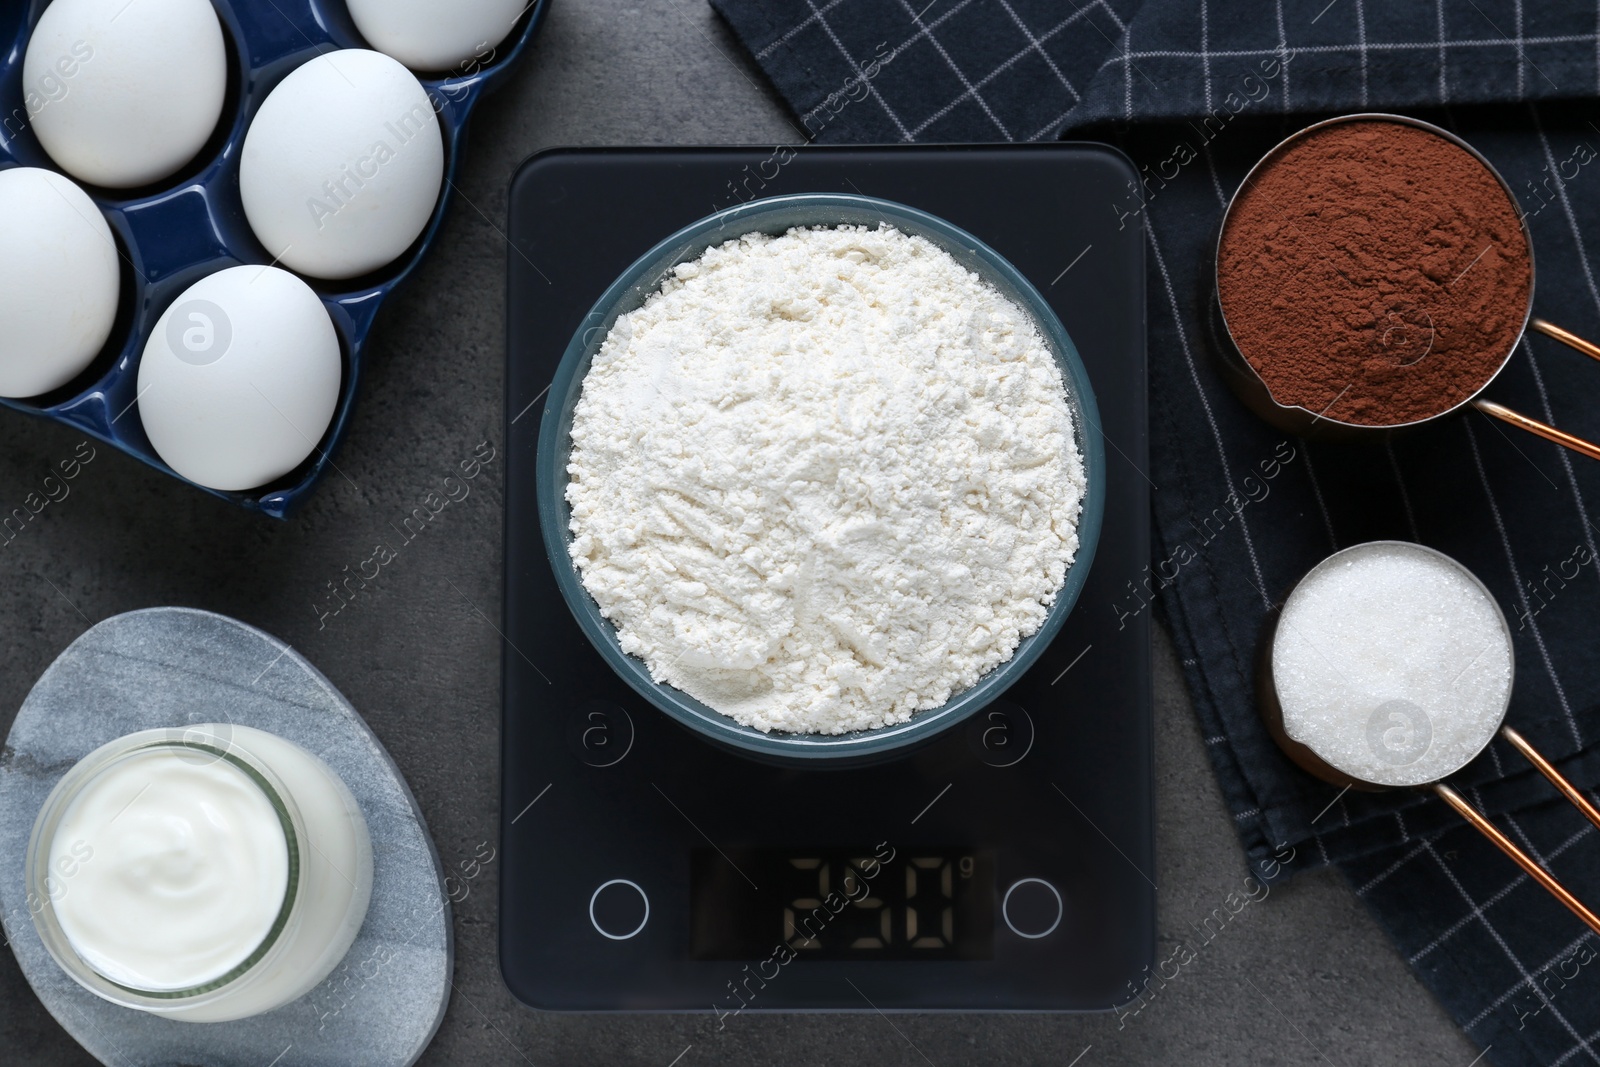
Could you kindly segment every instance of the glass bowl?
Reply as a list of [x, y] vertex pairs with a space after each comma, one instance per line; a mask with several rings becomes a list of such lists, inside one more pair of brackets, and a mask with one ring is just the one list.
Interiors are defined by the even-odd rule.
[[[709, 215], [664, 239], [625, 270], [599, 298], [568, 344], [552, 382], [539, 433], [536, 495], [546, 551], [560, 591], [582, 630], [613, 670], [647, 701], [680, 724], [722, 746], [768, 762], [841, 765], [890, 759], [958, 724], [1000, 696], [1034, 664], [1060, 630], [1086, 582], [1101, 529], [1105, 502], [1105, 459], [1093, 389], [1072, 340], [1043, 296], [1017, 269], [976, 237], [940, 218], [905, 205], [866, 196], [812, 192], [757, 200]], [[904, 723], [836, 735], [767, 733], [740, 724], [680, 690], [652, 679], [645, 662], [621, 651], [616, 632], [585, 588], [570, 554], [570, 512], [565, 498], [573, 416], [590, 363], [618, 317], [640, 307], [678, 264], [698, 258], [708, 248], [753, 232], [779, 235], [796, 226], [886, 225], [933, 242], [1030, 314], [1061, 367], [1087, 481], [1078, 527], [1079, 547], [1063, 585], [1039, 630], [1019, 644], [1012, 657], [940, 706], [919, 712]]]

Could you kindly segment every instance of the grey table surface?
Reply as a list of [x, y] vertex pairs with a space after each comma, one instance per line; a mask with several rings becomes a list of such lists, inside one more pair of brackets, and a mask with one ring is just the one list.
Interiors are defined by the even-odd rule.
[[[103, 447], [70, 489], [0, 550], [0, 731], [49, 662], [91, 623], [134, 608], [175, 603], [227, 613], [284, 639], [313, 661], [363, 713], [409, 779], [447, 869], [457, 870], [455, 987], [446, 1020], [422, 1064], [678, 1064], [1045, 1064], [1086, 1067], [1150, 1063], [1284, 1065], [1387, 1063], [1467, 1067], [1478, 1053], [1411, 974], [1344, 883], [1330, 872], [1302, 876], [1244, 911], [1137, 1016], [967, 1015], [744, 1015], [719, 1032], [709, 1016], [574, 1016], [537, 1013], [514, 1002], [499, 976], [494, 846], [498, 838], [500, 463], [491, 464], [463, 503], [452, 504], [350, 608], [319, 622], [328, 584], [369, 556], [372, 545], [484, 441], [500, 444], [506, 190], [513, 168], [536, 150], [565, 145], [796, 143], [799, 139], [773, 93], [702, 0], [556, 0], [542, 35], [510, 82], [477, 112], [455, 201], [433, 253], [379, 319], [358, 406], [337, 466], [305, 509], [281, 525], [236, 511]], [[1165, 635], [1156, 645], [1159, 932], [1167, 951], [1244, 881], [1247, 873]], [[9, 952], [0, 952], [0, 1063], [67, 1065], [94, 1063], [42, 1009]], [[81, 440], [68, 429], [0, 411], [0, 513], [10, 513]], [[274, 1067], [295, 1067], [292, 1049]]]

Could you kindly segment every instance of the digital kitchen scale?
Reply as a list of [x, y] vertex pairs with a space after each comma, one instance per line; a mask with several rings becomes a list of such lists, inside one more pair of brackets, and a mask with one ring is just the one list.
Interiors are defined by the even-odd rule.
[[[1136, 172], [1123, 156], [1094, 144], [1007, 147], [555, 150], [532, 158], [512, 182], [509, 255], [500, 951], [504, 978], [518, 999], [543, 1010], [941, 1010], [1102, 1010], [1127, 1000], [1155, 952], [1149, 610], [1134, 594], [1149, 558], [1143, 228], [1121, 209]], [[769, 765], [724, 750], [670, 721], [614, 675], [578, 628], [556, 586], [538, 526], [533, 470], [544, 395], [567, 343], [596, 298], [629, 263], [683, 225], [745, 199], [805, 191], [855, 192], [897, 201], [940, 215], [984, 240], [1032, 280], [1060, 315], [1093, 379], [1108, 445], [1108, 490], [1103, 532], [1082, 597], [1050, 649], [998, 702], [897, 762], [821, 771]]]

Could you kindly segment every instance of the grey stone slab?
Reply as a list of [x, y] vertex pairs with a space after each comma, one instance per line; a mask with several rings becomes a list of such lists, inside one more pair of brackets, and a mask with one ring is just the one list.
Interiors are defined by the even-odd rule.
[[[14, 720], [0, 760], [0, 910], [13, 952], [37, 995], [66, 1030], [105, 1064], [124, 1067], [201, 1063], [217, 1067], [258, 1067], [293, 1052], [293, 1063], [330, 1067], [413, 1063], [431, 1040], [447, 1005], [453, 946], [443, 876], [420, 812], [398, 768], [349, 702], [302, 656], [261, 631], [221, 615], [185, 608], [155, 608], [114, 616], [80, 635], [45, 671]], [[49, 791], [80, 758], [111, 740], [137, 731], [222, 721], [262, 729], [294, 742], [323, 759], [351, 789], [367, 821], [373, 848], [374, 886], [366, 919], [344, 962], [310, 994], [271, 1013], [227, 1023], [186, 1024], [108, 1003], [73, 982], [48, 954], [33, 927], [22, 876], [31, 827]]]

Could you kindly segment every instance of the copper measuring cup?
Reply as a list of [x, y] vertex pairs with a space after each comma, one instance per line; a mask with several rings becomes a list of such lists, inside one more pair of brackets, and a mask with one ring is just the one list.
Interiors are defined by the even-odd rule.
[[1357, 121], [1383, 121], [1418, 127], [1445, 139], [1471, 154], [1498, 182], [1512, 205], [1518, 202], [1504, 178], [1484, 156], [1456, 134], [1415, 118], [1383, 113], [1359, 113], [1329, 119], [1310, 125], [1279, 142], [1250, 170], [1227, 206], [1218, 235], [1211, 271], [1215, 344], [1223, 377], [1242, 402], [1264, 420], [1283, 431], [1311, 439], [1358, 442], [1379, 439], [1383, 434], [1431, 423], [1471, 406], [1487, 415], [1554, 442], [1593, 459], [1600, 459], [1600, 446], [1481, 396], [1506, 367], [1530, 327], [1600, 361], [1600, 347], [1544, 320], [1531, 317], [1535, 275], [1532, 244], [1525, 213], [1521, 220], [1521, 232], [1528, 252], [1530, 276], [1529, 295], [1522, 326], [1494, 370], [1472, 393], [1450, 407], [1415, 421], [1391, 424], [1350, 423], [1298, 406], [1280, 404], [1239, 349], [1228, 327], [1220, 292], [1220, 260], [1222, 239], [1241, 193], [1252, 185], [1257, 174], [1293, 144], [1328, 126]]
[[[1331, 784], [1362, 791], [1376, 792], [1408, 787], [1384, 785], [1361, 779], [1334, 766], [1308, 744], [1289, 735], [1279, 697], [1274, 656], [1280, 625], [1296, 592], [1310, 578], [1347, 560], [1351, 554], [1383, 546], [1402, 546], [1436, 556], [1476, 584], [1496, 613], [1509, 657], [1512, 633], [1495, 598], [1470, 570], [1451, 557], [1421, 545], [1398, 541], [1372, 541], [1340, 550], [1321, 561], [1295, 584], [1262, 635], [1257, 665], [1257, 708], [1268, 730], [1285, 755], [1304, 770]], [[1434, 793], [1471, 824], [1596, 933], [1600, 933], [1600, 916], [1583, 904], [1551, 874], [1449, 785], [1437, 780], [1409, 787]], [[1488, 732], [1483, 745], [1439, 778], [1447, 778], [1475, 760], [1497, 735], [1516, 749], [1596, 826], [1600, 828], [1600, 810], [1519, 733], [1504, 723], [1514, 679], [1509, 681], [1496, 728]]]

